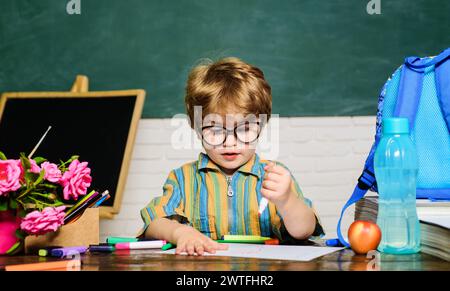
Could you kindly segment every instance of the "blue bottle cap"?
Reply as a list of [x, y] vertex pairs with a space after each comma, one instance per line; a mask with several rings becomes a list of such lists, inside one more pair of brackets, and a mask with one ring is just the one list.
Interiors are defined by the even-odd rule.
[[382, 123], [383, 130], [383, 134], [409, 134], [409, 122], [407, 118], [383, 118]]

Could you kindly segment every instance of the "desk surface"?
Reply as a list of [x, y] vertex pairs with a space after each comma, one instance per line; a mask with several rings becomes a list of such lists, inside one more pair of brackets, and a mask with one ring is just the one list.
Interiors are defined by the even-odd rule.
[[[82, 270], [100, 270], [105, 271], [122, 270], [169, 271], [289, 271], [324, 270], [367, 270], [373, 268], [374, 264], [372, 258], [360, 255], [356, 255], [350, 250], [346, 249], [316, 259], [308, 262], [278, 260], [256, 259], [210, 256], [199, 257], [164, 254], [159, 254], [152, 250], [144, 250], [122, 251], [109, 254], [101, 253], [82, 255]], [[417, 254], [396, 256], [381, 254], [377, 270], [403, 270], [450, 271], [450, 262], [422, 253]], [[56, 258], [50, 258], [34, 256], [18, 256], [12, 257], [0, 256], [0, 266], [15, 264], [32, 263], [43, 261], [52, 261]]]

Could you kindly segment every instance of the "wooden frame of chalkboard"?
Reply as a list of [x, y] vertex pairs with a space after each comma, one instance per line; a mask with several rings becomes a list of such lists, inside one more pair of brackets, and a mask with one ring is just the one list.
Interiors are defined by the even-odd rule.
[[[110, 100], [125, 99], [131, 97], [135, 100], [133, 105], [127, 136], [121, 164], [120, 165], [120, 170], [115, 188], [115, 193], [111, 193], [113, 201], [110, 206], [100, 206], [100, 217], [112, 219], [114, 215], [119, 213], [126, 181], [128, 174], [129, 166], [137, 130], [138, 123], [141, 117], [145, 99], [145, 90], [135, 89], [137, 90], [105, 91], [100, 91], [82, 92], [78, 91], [68, 92], [6, 92], [1, 95], [0, 106], [0, 127], [1, 127], [8, 101], [13, 101], [27, 100], [27, 104], [31, 104], [40, 100], [46, 100], [53, 99], [52, 102], [57, 101], [70, 100], [75, 101], [84, 98], [87, 100], [97, 100], [100, 102], [106, 98], [115, 98]], [[45, 157], [46, 153], [41, 155]], [[41, 135], [42, 131], [37, 134]], [[33, 140], [34, 144], [37, 141]], [[95, 178], [93, 175], [93, 182]]]

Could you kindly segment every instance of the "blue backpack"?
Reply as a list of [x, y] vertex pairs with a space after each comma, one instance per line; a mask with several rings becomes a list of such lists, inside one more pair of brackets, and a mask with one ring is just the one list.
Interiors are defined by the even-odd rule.
[[374, 154], [381, 137], [381, 123], [383, 117], [405, 117], [409, 119], [412, 140], [416, 147], [418, 156], [419, 168], [417, 179], [417, 199], [450, 200], [450, 47], [437, 56], [424, 58], [412, 57], [406, 58], [404, 63], [391, 77], [385, 84], [378, 99], [378, 105], [375, 140], [365, 163], [364, 169], [350, 198], [344, 206], [337, 227], [338, 240], [328, 240], [327, 245], [337, 245], [350, 246], [343, 237], [340, 229], [342, 217], [347, 208], [362, 198], [368, 190], [377, 192], [377, 186], [374, 171]]

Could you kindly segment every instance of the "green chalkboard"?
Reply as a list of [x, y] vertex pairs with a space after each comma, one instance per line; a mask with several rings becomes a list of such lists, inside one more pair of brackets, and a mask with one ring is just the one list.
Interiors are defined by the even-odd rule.
[[450, 45], [450, 0], [381, 0], [381, 15], [368, 15], [366, 8], [369, 0], [171, 0], [81, 0], [81, 15], [69, 15], [66, 10], [67, 0], [0, 0], [0, 91], [53, 91], [69, 90], [77, 74], [87, 75], [90, 79], [90, 90], [145, 89], [147, 93], [143, 116], [147, 118], [168, 117], [184, 112], [183, 95], [188, 71], [202, 58], [216, 59], [227, 56], [236, 56], [259, 67], [264, 71], [273, 91], [273, 112], [282, 116], [373, 115], [376, 111], [377, 95], [384, 82], [407, 55], [435, 55]]

